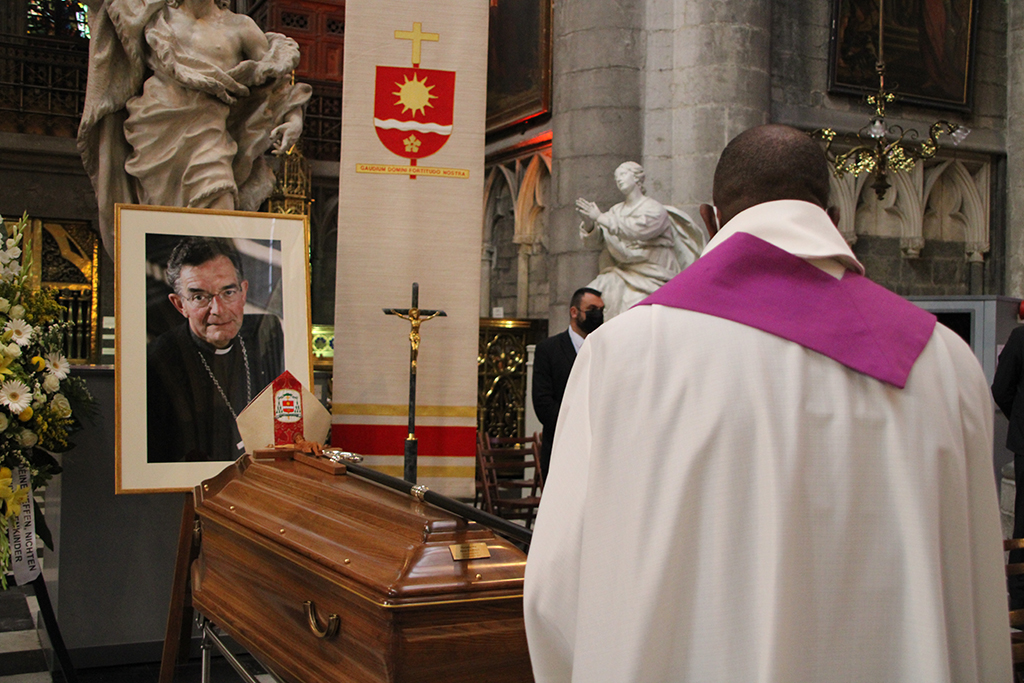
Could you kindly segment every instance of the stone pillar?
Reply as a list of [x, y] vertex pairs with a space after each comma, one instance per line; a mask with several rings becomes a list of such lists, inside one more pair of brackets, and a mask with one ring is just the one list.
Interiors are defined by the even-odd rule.
[[771, 3], [742, 0], [648, 0], [645, 21], [648, 45], [644, 89], [644, 164], [651, 196], [686, 211], [699, 223], [698, 204], [711, 201], [712, 177], [720, 153], [729, 140], [749, 127], [770, 122], [771, 96]]
[[1007, 129], [1006, 133], [1007, 217], [1005, 295], [1024, 297], [1024, 3], [1012, 2], [1007, 5], [1008, 20], [1007, 37]]
[[603, 210], [622, 199], [613, 182], [614, 168], [623, 161], [642, 158], [642, 93], [644, 57], [643, 2], [623, 2], [619, 0], [561, 0], [555, 3], [554, 18], [552, 152], [552, 193], [547, 238], [550, 293], [549, 333], [554, 334], [568, 327], [568, 306], [572, 292], [596, 276], [598, 252], [585, 249], [578, 236], [579, 220], [574, 210], [576, 198], [583, 196], [598, 203]]

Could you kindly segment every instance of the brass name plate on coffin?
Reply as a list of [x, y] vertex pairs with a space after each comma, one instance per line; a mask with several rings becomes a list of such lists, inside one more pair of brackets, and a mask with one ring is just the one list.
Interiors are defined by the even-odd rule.
[[449, 545], [449, 549], [454, 561], [488, 558], [491, 556], [486, 543], [481, 542], [466, 543]]

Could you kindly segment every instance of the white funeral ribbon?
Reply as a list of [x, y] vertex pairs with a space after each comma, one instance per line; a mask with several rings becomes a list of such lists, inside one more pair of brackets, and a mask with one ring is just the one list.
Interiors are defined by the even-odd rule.
[[25, 585], [39, 576], [40, 568], [36, 550], [33, 497], [31, 489], [30, 469], [25, 468], [14, 468], [12, 472], [12, 489], [17, 490], [21, 485], [29, 489], [29, 495], [21, 507], [18, 515], [9, 520], [8, 533], [12, 571], [17, 585]]

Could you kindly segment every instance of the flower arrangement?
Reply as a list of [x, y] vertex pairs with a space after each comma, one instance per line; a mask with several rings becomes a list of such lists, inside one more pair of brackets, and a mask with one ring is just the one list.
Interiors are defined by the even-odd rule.
[[[79, 417], [93, 414], [94, 402], [81, 378], [69, 376], [70, 364], [60, 351], [69, 324], [60, 320], [64, 309], [57, 301], [53, 290], [34, 291], [28, 283], [32, 262], [31, 251], [21, 251], [28, 221], [27, 213], [17, 223], [7, 226], [6, 237], [0, 244], [0, 589], [6, 588], [6, 573], [10, 567], [9, 528], [34, 490], [43, 486], [62, 469], [52, 454], [65, 452], [73, 447], [70, 437], [82, 427]], [[33, 500], [35, 511], [35, 530], [46, 546], [52, 549], [52, 540], [41, 513]], [[12, 469], [29, 470], [30, 488], [12, 484]]]

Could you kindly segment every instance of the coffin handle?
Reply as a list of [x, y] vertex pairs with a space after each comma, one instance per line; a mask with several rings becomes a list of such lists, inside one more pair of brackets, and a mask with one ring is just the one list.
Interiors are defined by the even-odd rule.
[[308, 600], [303, 603], [308, 621], [309, 628], [317, 637], [323, 639], [332, 637], [338, 633], [340, 626], [340, 617], [336, 614], [329, 614], [327, 618], [327, 624], [326, 628], [320, 628], [316, 605], [311, 601]]

